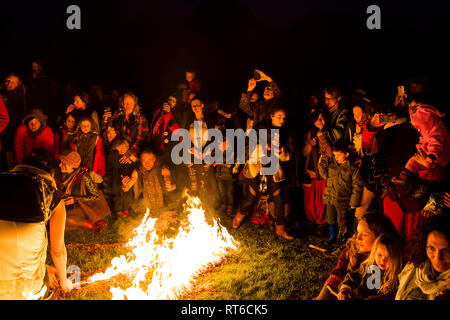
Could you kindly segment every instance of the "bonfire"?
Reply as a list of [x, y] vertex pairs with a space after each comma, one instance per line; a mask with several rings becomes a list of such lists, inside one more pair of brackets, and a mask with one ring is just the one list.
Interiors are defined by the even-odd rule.
[[128, 254], [111, 259], [111, 266], [104, 272], [95, 274], [83, 283], [90, 283], [107, 280], [118, 275], [125, 275], [131, 280], [131, 286], [125, 289], [118, 287], [111, 287], [112, 299], [134, 299], [145, 300], [176, 299], [190, 290], [195, 282], [195, 278], [209, 267], [218, 263], [231, 251], [237, 250], [239, 244], [217, 220], [213, 218], [212, 225], [208, 223], [199, 198], [190, 196], [186, 193], [186, 201], [184, 208], [188, 218], [179, 228], [177, 235], [173, 238], [168, 238], [164, 236], [159, 236], [155, 227], [157, 219], [151, 218], [149, 209], [145, 214], [140, 225], [133, 230], [133, 236], [125, 246], [131, 250]]

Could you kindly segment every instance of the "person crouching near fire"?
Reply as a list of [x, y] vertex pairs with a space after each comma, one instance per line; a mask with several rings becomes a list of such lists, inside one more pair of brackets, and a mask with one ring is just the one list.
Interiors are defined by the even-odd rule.
[[102, 191], [98, 189], [97, 185], [90, 176], [88, 167], [81, 165], [81, 157], [76, 151], [70, 150], [66, 150], [60, 156], [60, 170], [62, 175], [61, 184], [61, 189], [67, 212], [66, 226], [66, 230], [87, 229], [102, 232], [107, 225], [105, 220], [106, 216], [110, 214], [110, 209], [105, 200]]
[[169, 169], [158, 161], [154, 153], [151, 149], [144, 149], [140, 157], [140, 163], [138, 167], [133, 170], [130, 176], [123, 177], [123, 191], [128, 192], [132, 187], [134, 192], [135, 207], [134, 211], [140, 212], [144, 212], [149, 209], [152, 216], [159, 216], [165, 210], [175, 209], [167, 206], [176, 204], [181, 197], [176, 197], [177, 186], [172, 182], [171, 173]]
[[[0, 174], [0, 300], [24, 300], [31, 294], [35, 295], [44, 290], [44, 284], [55, 290], [59, 286], [64, 293], [72, 290], [72, 283], [67, 277], [67, 253], [64, 241], [66, 210], [59, 191], [56, 184], [55, 177], [58, 166], [56, 161], [50, 152], [42, 148], [31, 150], [30, 156], [24, 159], [22, 165], [18, 165], [9, 172]], [[50, 246], [51, 259], [55, 267], [46, 265], [48, 242]], [[49, 291], [46, 291], [44, 299], [48, 298]]]

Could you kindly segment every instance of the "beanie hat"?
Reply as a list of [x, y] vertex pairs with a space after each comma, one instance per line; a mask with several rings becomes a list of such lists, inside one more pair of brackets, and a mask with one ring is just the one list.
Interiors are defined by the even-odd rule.
[[60, 156], [60, 158], [61, 162], [65, 163], [71, 166], [72, 167], [77, 168], [80, 166], [81, 162], [81, 158], [78, 152], [70, 150], [70, 151], [63, 152]]
[[23, 119], [22, 124], [27, 125], [28, 122], [34, 118], [35, 118], [40, 122], [42, 127], [44, 127], [46, 126], [46, 122], [48, 117], [45, 115], [41, 109], [34, 109], [29, 112], [26, 115]]

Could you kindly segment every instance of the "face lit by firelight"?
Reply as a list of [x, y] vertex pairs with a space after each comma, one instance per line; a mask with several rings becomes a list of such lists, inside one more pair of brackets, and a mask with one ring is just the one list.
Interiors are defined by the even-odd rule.
[[155, 163], [156, 159], [155, 155], [152, 153], [148, 153], [146, 152], [141, 155], [141, 163], [144, 169], [148, 171], [152, 169]]

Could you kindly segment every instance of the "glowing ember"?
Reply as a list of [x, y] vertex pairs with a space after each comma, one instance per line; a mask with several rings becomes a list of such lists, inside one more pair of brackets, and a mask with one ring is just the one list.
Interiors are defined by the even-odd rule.
[[[127, 289], [115, 288], [110, 289], [114, 299], [174, 299], [190, 288], [194, 281], [194, 277], [206, 269], [209, 265], [218, 263], [230, 250], [236, 250], [239, 245], [228, 232], [228, 231], [214, 219], [212, 227], [205, 221], [205, 213], [198, 198], [188, 196], [184, 210], [188, 213], [188, 223], [180, 227], [177, 236], [171, 239], [165, 238], [160, 239], [154, 228], [157, 220], [149, 217], [148, 209], [141, 223], [133, 232], [135, 236], [125, 245], [132, 250], [125, 256], [115, 257], [111, 262], [112, 266], [103, 273], [96, 274], [89, 278], [87, 282], [91, 282], [108, 279], [118, 274], [125, 273], [132, 279], [132, 286]], [[141, 287], [150, 282], [146, 290]], [[152, 275], [149, 282], [148, 275]]]

